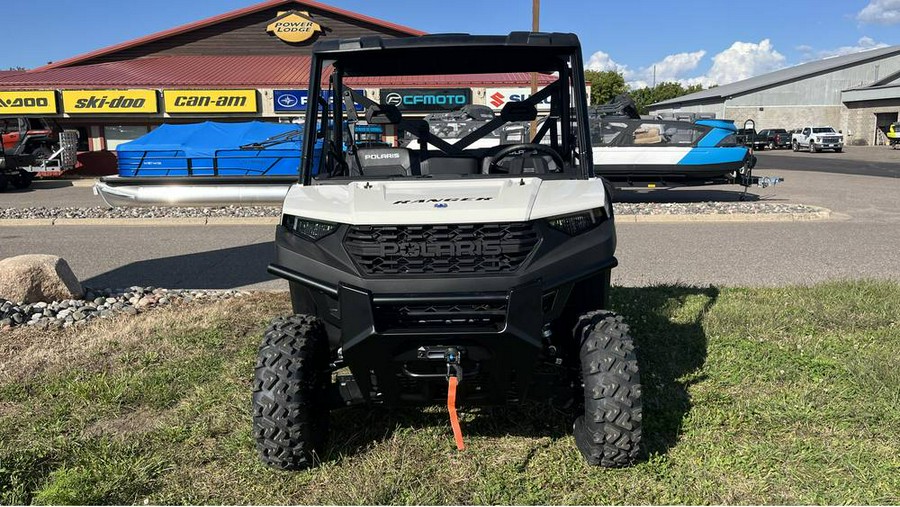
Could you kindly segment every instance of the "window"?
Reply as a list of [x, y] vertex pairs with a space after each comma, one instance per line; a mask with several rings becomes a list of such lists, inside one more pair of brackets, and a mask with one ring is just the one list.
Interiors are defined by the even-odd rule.
[[147, 125], [122, 125], [120, 126], [105, 126], [104, 131], [107, 149], [111, 151], [115, 150], [119, 145], [136, 139], [149, 132]]

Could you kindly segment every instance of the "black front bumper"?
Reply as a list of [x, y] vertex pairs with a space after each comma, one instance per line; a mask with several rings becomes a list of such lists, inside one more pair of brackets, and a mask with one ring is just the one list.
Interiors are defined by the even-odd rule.
[[[602, 308], [609, 281], [609, 272], [616, 265], [614, 228], [611, 220], [586, 234], [564, 239], [546, 232], [531, 258], [511, 274], [363, 277], [343, 248], [340, 234], [315, 242], [302, 239], [279, 225], [276, 238], [276, 262], [268, 267], [270, 272], [291, 282], [295, 313], [313, 313], [325, 321], [333, 349], [340, 348], [364, 399], [389, 404], [433, 402], [446, 396], [445, 363], [423, 361], [416, 354], [424, 347], [456, 347], [465, 351], [460, 396], [468, 403], [500, 404], [524, 398], [532, 381], [532, 375], [548, 344], [544, 334], [562, 314]], [[581, 285], [604, 285], [595, 292], [583, 292]], [[583, 296], [589, 293], [604, 297]]]

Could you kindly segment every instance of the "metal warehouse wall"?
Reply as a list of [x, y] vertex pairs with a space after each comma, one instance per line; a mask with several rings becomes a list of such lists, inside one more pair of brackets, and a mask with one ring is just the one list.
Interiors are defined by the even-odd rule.
[[786, 106], [829, 105], [836, 106], [841, 104], [841, 91], [871, 84], [900, 72], [900, 54], [860, 65], [839, 70], [735, 97], [727, 101], [727, 106]]

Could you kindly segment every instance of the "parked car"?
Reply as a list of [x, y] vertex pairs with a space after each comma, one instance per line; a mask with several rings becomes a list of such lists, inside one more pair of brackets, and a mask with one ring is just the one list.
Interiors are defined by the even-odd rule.
[[767, 144], [765, 139], [759, 136], [755, 129], [738, 129], [735, 136], [737, 141], [737, 144], [746, 146], [753, 149], [760, 150], [764, 150]]
[[787, 148], [791, 147], [792, 138], [792, 134], [785, 129], [764, 129], [758, 133], [758, 137], [764, 139], [768, 148], [773, 150], [779, 148]]
[[807, 149], [811, 152], [818, 152], [824, 149], [831, 149], [837, 152], [841, 152], [843, 147], [843, 135], [829, 126], [808, 126], [802, 128], [799, 133], [792, 134], [792, 145], [793, 151], [800, 151], [800, 149]]

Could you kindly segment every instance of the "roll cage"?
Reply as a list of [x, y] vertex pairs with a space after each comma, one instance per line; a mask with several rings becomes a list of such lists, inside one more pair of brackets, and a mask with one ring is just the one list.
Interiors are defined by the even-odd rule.
[[[375, 37], [322, 41], [313, 47], [309, 92], [311, 102], [306, 119], [300, 180], [304, 185], [357, 177], [367, 179], [372, 176], [361, 171], [361, 150], [373, 148], [371, 142], [359, 144], [355, 132], [358, 126], [382, 125], [390, 141], [383, 146], [403, 150], [396, 142], [405, 137], [418, 141], [418, 150], [399, 154], [387, 153], [381, 157], [411, 157], [423, 162], [421, 173], [418, 168], [406, 173], [378, 175], [396, 177], [435, 177], [490, 176], [495, 157], [542, 157], [552, 161], [541, 165], [534, 161], [532, 171], [539, 176], [571, 179], [593, 177], [587, 114], [587, 103], [580, 44], [574, 34], [514, 32], [507, 36], [438, 35], [393, 39]], [[394, 105], [376, 102], [350, 86], [366, 79], [386, 77], [513, 73], [537, 72], [555, 79], [525, 100], [507, 103], [498, 115], [451, 143], [432, 132], [424, 118], [407, 117]], [[549, 114], [526, 143], [520, 144], [521, 150], [509, 149], [511, 145], [488, 148], [472, 148], [473, 144], [507, 125], [535, 121], [537, 117], [537, 105], [549, 97], [551, 106]], [[478, 169], [471, 171], [425, 171], [425, 161], [463, 161], [478, 159]], [[366, 159], [380, 157], [366, 153]], [[501, 176], [513, 174], [511, 169]]]

